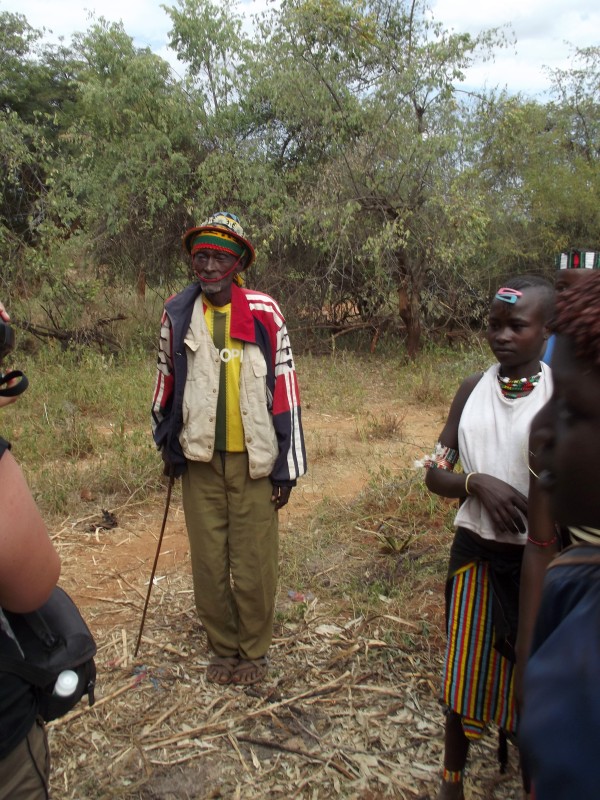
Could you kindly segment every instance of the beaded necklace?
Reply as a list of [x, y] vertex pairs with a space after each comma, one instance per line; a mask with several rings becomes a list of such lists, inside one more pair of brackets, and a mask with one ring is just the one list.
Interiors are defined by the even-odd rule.
[[498, 380], [503, 396], [509, 399], [516, 399], [529, 395], [539, 382], [542, 374], [541, 370], [535, 375], [528, 378], [508, 378], [497, 375]]

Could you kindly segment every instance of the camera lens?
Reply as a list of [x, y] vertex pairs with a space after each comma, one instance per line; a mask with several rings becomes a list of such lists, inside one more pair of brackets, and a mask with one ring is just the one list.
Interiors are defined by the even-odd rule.
[[14, 331], [9, 325], [2, 320], [0, 320], [0, 362], [14, 347]]

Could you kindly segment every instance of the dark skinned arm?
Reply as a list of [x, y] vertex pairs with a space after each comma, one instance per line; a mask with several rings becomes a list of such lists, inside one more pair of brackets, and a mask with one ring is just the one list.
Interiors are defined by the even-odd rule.
[[545, 405], [532, 421], [530, 440], [530, 467], [533, 471], [530, 476], [529, 503], [529, 536], [536, 542], [528, 541], [525, 547], [521, 573], [519, 607], [519, 621], [516, 648], [517, 661], [515, 675], [515, 692], [518, 705], [522, 708], [523, 696], [523, 676], [531, 645], [535, 623], [541, 601], [544, 578], [548, 565], [558, 552], [559, 544], [556, 527], [550, 511], [548, 494], [540, 489], [536, 476], [539, 472], [535, 455], [543, 441], [546, 418], [549, 412], [549, 406]]
[[[489, 513], [495, 529], [500, 532], [506, 532], [515, 535], [526, 530], [523, 515], [527, 516], [527, 498], [521, 493], [505, 482], [491, 475], [483, 473], [472, 473], [468, 483], [469, 494], [477, 496]], [[467, 400], [482, 375], [476, 374], [463, 381], [451, 405], [446, 423], [438, 441], [444, 446], [458, 449], [458, 431], [461, 416]], [[463, 498], [467, 496], [466, 485], [467, 474], [462, 473], [456, 474], [447, 470], [431, 468], [426, 471], [426, 485], [433, 493], [450, 498]]]
[[291, 486], [273, 485], [271, 500], [275, 505], [276, 510], [279, 510], [287, 504], [293, 487]]
[[[451, 404], [445, 425], [438, 440], [443, 446], [458, 450], [458, 432], [460, 419], [465, 405], [468, 398], [481, 377], [479, 374], [466, 378], [459, 388]], [[426, 470], [425, 481], [428, 489], [438, 495], [450, 498], [461, 498], [466, 496], [465, 484], [466, 474], [456, 474], [448, 470], [431, 468]]]

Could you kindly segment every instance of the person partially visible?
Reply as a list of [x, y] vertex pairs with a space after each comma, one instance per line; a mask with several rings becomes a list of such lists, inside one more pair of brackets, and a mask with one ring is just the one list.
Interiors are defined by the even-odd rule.
[[[0, 649], [6, 653], [16, 652], [16, 645], [11, 635], [2, 609], [20, 613], [36, 610], [48, 599], [60, 576], [60, 559], [49, 537], [47, 529], [18, 464], [10, 451], [10, 444], [0, 437]], [[31, 686], [17, 676], [0, 671], [0, 800], [44, 800], [49, 797], [49, 780], [50, 758], [43, 722], [37, 715], [37, 704]], [[10, 318], [0, 302], [0, 319], [7, 324]], [[0, 396], [0, 407], [17, 399]]]
[[[524, 553], [519, 605], [519, 622], [517, 642], [517, 663], [515, 677], [515, 686], [518, 704], [523, 705], [523, 674], [530, 650], [534, 626], [541, 599], [543, 582], [547, 567], [563, 546], [564, 532], [551, 516], [549, 495], [540, 489], [537, 478], [540, 471], [538, 460], [539, 442], [548, 423], [549, 408], [544, 408], [534, 419], [531, 427], [529, 447], [530, 473], [529, 506], [529, 534]], [[600, 274], [600, 253], [592, 250], [572, 249], [557, 256], [556, 265], [555, 287], [558, 296], [568, 289], [585, 292], [586, 280], [591, 275]], [[546, 363], [551, 364], [556, 334], [552, 332], [543, 359]]]
[[[505, 747], [505, 736], [517, 733], [517, 719], [513, 693], [513, 672], [521, 559], [527, 535], [528, 489], [527, 444], [531, 420], [548, 399], [552, 388], [550, 369], [539, 361], [549, 334], [548, 325], [553, 309], [554, 290], [549, 282], [534, 276], [521, 276], [510, 280], [496, 293], [489, 310], [487, 340], [498, 362], [484, 372], [467, 377], [457, 391], [434, 453], [425, 462], [427, 488], [439, 495], [460, 500], [446, 586], [446, 621], [448, 641], [442, 683], [441, 699], [446, 709], [443, 774], [437, 800], [464, 800], [463, 778], [471, 741], [480, 738], [489, 722], [497, 724]], [[464, 472], [452, 472], [459, 458]]]
[[569, 529], [572, 544], [552, 561], [547, 572], [529, 660], [525, 670], [523, 710], [519, 734], [520, 747], [532, 776], [536, 800], [596, 800], [600, 795], [600, 760], [597, 755], [600, 738], [600, 695], [597, 688], [600, 668], [600, 468], [600, 272], [591, 273], [584, 284], [567, 289], [557, 297], [556, 344], [553, 362], [555, 390], [539, 421], [536, 460], [539, 488], [547, 495], [550, 517]]
[[276, 300], [261, 292], [243, 288], [240, 273], [253, 262], [255, 253], [237, 217], [229, 212], [219, 212], [184, 234], [183, 245], [197, 280], [167, 302], [162, 319], [156, 384], [152, 408], [153, 435], [170, 475], [182, 477], [182, 498], [190, 546], [196, 607], [212, 652], [206, 678], [212, 683], [250, 685], [265, 678], [268, 667], [267, 655], [272, 639], [278, 567], [278, 511], [286, 505], [298, 478], [307, 471], [297, 376], [285, 320]]
[[529, 505], [528, 517], [529, 531], [523, 554], [519, 600], [518, 630], [516, 643], [515, 690], [516, 701], [520, 712], [524, 706], [523, 687], [524, 672], [530, 650], [534, 627], [541, 599], [543, 582], [547, 567], [563, 546], [563, 533], [553, 518], [550, 508], [550, 498], [540, 487], [538, 477], [540, 471], [539, 458], [540, 442], [548, 422], [548, 406], [544, 406], [533, 419], [529, 439]]
[[[588, 274], [590, 270], [600, 269], [600, 252], [589, 250], [571, 248], [573, 249], [560, 253], [556, 258], [555, 290], [558, 294], [573, 284], [579, 282], [580, 278]], [[550, 366], [556, 337], [553, 333], [548, 340], [542, 361]]]
[[[15, 402], [17, 399], [17, 395], [9, 396], [4, 396], [0, 395], [0, 408]], [[0, 321], [7, 324], [10, 322], [10, 317], [3, 304], [0, 301]], [[7, 385], [11, 385], [9, 382]]]

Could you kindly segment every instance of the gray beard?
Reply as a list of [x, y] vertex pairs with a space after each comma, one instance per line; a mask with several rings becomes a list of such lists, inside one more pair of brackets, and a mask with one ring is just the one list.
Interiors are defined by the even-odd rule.
[[209, 295], [216, 294], [224, 288], [223, 284], [223, 280], [213, 283], [207, 283], [200, 281], [202, 288], [203, 294]]

